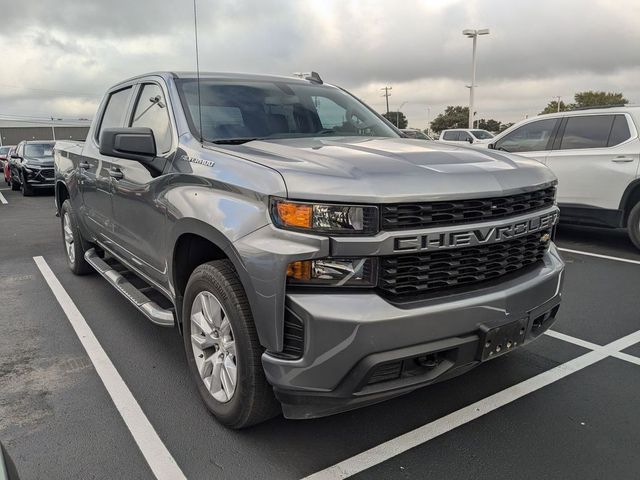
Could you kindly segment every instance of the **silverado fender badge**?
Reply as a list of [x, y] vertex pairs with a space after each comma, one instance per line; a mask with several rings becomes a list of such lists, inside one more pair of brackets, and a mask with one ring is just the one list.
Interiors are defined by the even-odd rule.
[[189, 155], [182, 155], [181, 160], [196, 164], [205, 165], [203, 166], [213, 167], [215, 164], [215, 162], [211, 161], [188, 156]]

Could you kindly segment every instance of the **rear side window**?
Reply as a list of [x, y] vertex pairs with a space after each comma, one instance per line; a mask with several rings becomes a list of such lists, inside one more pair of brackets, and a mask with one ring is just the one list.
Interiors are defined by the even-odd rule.
[[122, 127], [124, 122], [127, 108], [132, 90], [133, 88], [129, 87], [110, 94], [101, 122], [97, 138], [99, 141], [101, 132], [106, 128], [113, 128]]
[[615, 115], [612, 129], [609, 138], [608, 142], [608, 146], [614, 146], [619, 144], [629, 139], [631, 135], [626, 117], [623, 115]]
[[534, 121], [524, 125], [516, 129], [499, 140], [495, 144], [495, 149], [511, 152], [527, 152], [548, 150], [549, 145], [549, 141], [559, 119], [546, 119], [544, 120]]
[[614, 115], [590, 115], [582, 116], [568, 117], [561, 142], [560, 147], [561, 150], [568, 149], [602, 148], [607, 146], [614, 120]]
[[449, 131], [444, 133], [443, 138], [445, 140], [455, 141], [458, 140], [459, 136], [459, 132]]

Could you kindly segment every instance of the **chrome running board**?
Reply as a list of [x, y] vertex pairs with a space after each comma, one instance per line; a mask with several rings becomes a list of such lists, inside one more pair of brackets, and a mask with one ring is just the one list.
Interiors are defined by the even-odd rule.
[[[172, 327], [176, 324], [173, 311], [161, 307], [155, 302], [148, 298], [141, 290], [137, 288], [131, 283], [120, 273], [98, 256], [97, 252], [92, 248], [85, 253], [85, 260], [102, 276], [119, 292], [128, 300], [153, 323], [161, 326]], [[144, 291], [149, 291], [146, 287]]]

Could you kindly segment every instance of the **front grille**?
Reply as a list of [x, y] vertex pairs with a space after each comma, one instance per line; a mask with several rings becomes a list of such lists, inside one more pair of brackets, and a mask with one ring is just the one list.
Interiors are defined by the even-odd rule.
[[549, 231], [541, 231], [500, 243], [449, 250], [381, 257], [379, 287], [383, 294], [392, 297], [407, 297], [429, 293], [444, 289], [449, 289], [495, 279], [516, 271], [541, 260], [550, 242], [540, 240]]
[[54, 177], [54, 169], [52, 168], [48, 169], [42, 169], [41, 172], [40, 172], [43, 177], [49, 179], [53, 179]]
[[393, 230], [426, 228], [434, 226], [486, 221], [493, 219], [522, 214], [552, 206], [555, 198], [555, 185], [543, 189], [521, 194], [499, 197], [481, 199], [420, 203], [410, 203], [382, 205], [380, 209], [381, 222], [381, 230]]

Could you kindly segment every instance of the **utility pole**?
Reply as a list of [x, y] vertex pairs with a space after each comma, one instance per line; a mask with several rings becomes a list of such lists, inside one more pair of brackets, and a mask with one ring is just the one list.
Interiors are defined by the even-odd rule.
[[409, 102], [404, 101], [399, 107], [396, 113], [396, 124], [397, 128], [400, 128], [399, 117], [400, 119], [400, 111], [405, 104]]
[[427, 107], [427, 134], [431, 133], [430, 132], [430, 107]]
[[387, 116], [389, 113], [389, 96], [391, 96], [390, 90], [392, 90], [392, 87], [390, 86], [386, 86], [380, 89], [385, 91], [384, 92], [382, 95], [383, 96], [386, 98], [386, 108]]
[[560, 104], [561, 96], [555, 96], [557, 97], [553, 97], [557, 99], [557, 111], [559, 114], [560, 110]]
[[474, 97], [476, 70], [476, 57], [477, 39], [478, 35], [486, 35], [490, 33], [489, 29], [481, 29], [477, 30], [469, 29], [465, 29], [462, 33], [467, 37], [473, 39], [472, 68], [470, 91], [469, 114], [469, 120], [468, 122], [469, 128], [473, 128], [474, 106]]

